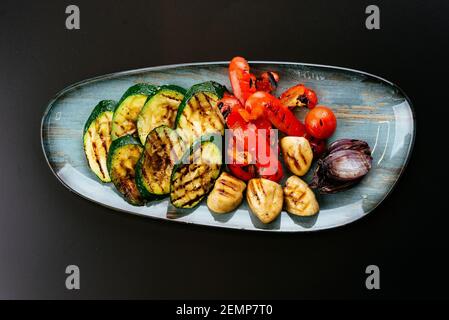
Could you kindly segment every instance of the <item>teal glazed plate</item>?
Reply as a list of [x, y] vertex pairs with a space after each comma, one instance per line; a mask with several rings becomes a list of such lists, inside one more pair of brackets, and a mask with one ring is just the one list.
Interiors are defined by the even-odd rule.
[[[276, 94], [278, 95], [291, 86], [302, 83], [314, 89], [319, 97], [319, 104], [331, 107], [335, 112], [339, 126], [329, 142], [343, 138], [366, 140], [372, 149], [373, 163], [371, 171], [361, 182], [349, 190], [330, 195], [317, 195], [321, 211], [313, 217], [297, 217], [284, 211], [272, 224], [264, 225], [251, 213], [245, 201], [238, 209], [228, 214], [215, 214], [209, 211], [204, 200], [196, 209], [185, 212], [180, 211], [171, 206], [168, 199], [138, 207], [128, 204], [115, 189], [113, 185], [101, 183], [90, 170], [84, 155], [82, 139], [83, 127], [93, 108], [102, 99], [118, 100], [127, 88], [137, 83], [145, 82], [157, 85], [172, 84], [187, 88], [197, 83], [214, 80], [230, 88], [228, 77], [228, 62], [199, 63], [154, 67], [106, 75], [77, 83], [61, 91], [49, 104], [42, 119], [41, 134], [43, 151], [52, 171], [62, 184], [75, 193], [91, 201], [119, 211], [149, 217], [194, 224], [237, 229], [286, 232], [316, 231], [341, 226], [357, 220], [371, 212], [387, 197], [402, 174], [412, 151], [416, 125], [411, 103], [405, 94], [394, 84], [379, 77], [355, 70], [329, 66], [282, 62], [249, 62], [255, 72], [268, 70], [278, 72], [281, 78]], [[296, 115], [303, 120], [305, 110], [298, 110]], [[310, 182], [313, 166], [304, 180]]]

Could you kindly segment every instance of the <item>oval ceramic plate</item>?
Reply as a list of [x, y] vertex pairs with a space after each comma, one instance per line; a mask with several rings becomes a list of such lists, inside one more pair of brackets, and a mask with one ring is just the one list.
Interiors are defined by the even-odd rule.
[[[331, 141], [342, 138], [352, 138], [366, 140], [372, 148], [373, 168], [361, 183], [349, 190], [335, 194], [318, 196], [321, 211], [313, 217], [301, 218], [284, 212], [271, 224], [263, 225], [252, 214], [245, 203], [232, 213], [222, 215], [210, 213], [204, 201], [196, 209], [189, 212], [177, 212], [169, 203], [168, 199], [141, 207], [130, 206], [115, 190], [112, 184], [102, 184], [89, 169], [83, 152], [82, 139], [83, 126], [93, 108], [100, 100], [109, 99], [118, 100], [126, 89], [136, 83], [145, 82], [157, 85], [174, 84], [187, 88], [196, 83], [213, 80], [230, 87], [227, 74], [228, 62], [217, 62], [166, 66], [143, 69], [102, 76], [75, 84], [63, 90], [50, 102], [42, 120], [41, 134], [44, 153], [51, 169], [61, 182], [70, 190], [87, 199], [113, 209], [144, 216], [197, 224], [249, 230], [282, 231], [289, 232], [327, 229], [347, 224], [360, 218], [372, 211], [390, 192], [399, 178], [411, 153], [415, 131], [414, 116], [410, 102], [400, 89], [384, 79], [358, 71], [334, 67], [294, 63], [262, 62], [250, 62], [254, 71], [270, 70], [278, 72], [281, 78], [277, 94], [298, 83], [303, 83], [316, 91], [320, 104], [330, 106], [338, 118], [338, 128]], [[311, 169], [305, 181], [310, 181]]]

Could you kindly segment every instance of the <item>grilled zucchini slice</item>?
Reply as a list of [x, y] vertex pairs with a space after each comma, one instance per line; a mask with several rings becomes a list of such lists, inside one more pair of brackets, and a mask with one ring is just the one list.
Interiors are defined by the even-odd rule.
[[151, 131], [147, 136], [144, 150], [136, 168], [136, 182], [140, 193], [146, 200], [156, 200], [162, 198], [170, 193], [170, 179], [174, 165], [179, 161], [183, 154], [183, 144], [176, 131], [167, 126], [159, 126]]
[[84, 151], [90, 168], [97, 177], [103, 182], [111, 182], [107, 167], [107, 156], [111, 142], [111, 128], [113, 113], [113, 111], [116, 105], [116, 101], [108, 100], [104, 100], [99, 102], [93, 110], [85, 125], [83, 133], [83, 139]]
[[178, 109], [176, 120], [176, 126], [178, 133], [186, 144], [190, 145], [200, 137], [206, 135], [216, 133], [224, 135], [225, 122], [221, 113], [217, 106], [217, 102], [222, 98], [226, 88], [216, 82], [210, 81], [192, 86], [186, 94]]
[[183, 99], [186, 92], [184, 88], [172, 85], [165, 85], [152, 95], [148, 97], [143, 107], [138, 116], [137, 123], [137, 129], [140, 140], [142, 144], [145, 144], [147, 135], [155, 128], [164, 125], [174, 128], [177, 111], [180, 104]]
[[174, 207], [186, 209], [193, 208], [201, 202], [213, 188], [215, 181], [219, 176], [222, 163], [222, 152], [221, 148], [222, 142], [222, 137], [218, 135], [210, 135], [212, 136], [202, 137], [189, 148], [179, 162], [174, 167], [171, 178], [170, 199]]
[[111, 144], [108, 156], [107, 163], [109, 174], [113, 183], [118, 191], [122, 194], [127, 202], [133, 205], [143, 205], [144, 201], [138, 190], [135, 180], [135, 167], [142, 153], [143, 148], [139, 142], [135, 138], [130, 135], [127, 135], [114, 140]]
[[148, 84], [140, 83], [129, 88], [124, 94], [117, 105], [113, 115], [111, 135], [113, 140], [126, 135], [135, 135], [137, 130], [136, 126], [136, 122], [139, 114], [146, 101], [148, 96], [153, 94], [157, 89], [157, 87]]

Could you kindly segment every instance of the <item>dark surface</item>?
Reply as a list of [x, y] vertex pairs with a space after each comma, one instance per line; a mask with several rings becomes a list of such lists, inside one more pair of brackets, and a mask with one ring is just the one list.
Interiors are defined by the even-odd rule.
[[[441, 1], [401, 1], [375, 2], [381, 7], [381, 30], [369, 31], [365, 29], [365, 7], [371, 2], [363, 1], [258, 1], [251, 5], [246, 1], [161, 1], [157, 3], [150, 1], [75, 1], [81, 10], [81, 31], [65, 30], [65, 8], [70, 2], [33, 2], [1, 1], [0, 8], [0, 89], [2, 100], [2, 143], [0, 199], [0, 298], [361, 298], [448, 297], [448, 236], [447, 191], [437, 183], [448, 178], [446, 161], [441, 154], [447, 147], [447, 82], [444, 78], [448, 55], [447, 44], [449, 3]], [[391, 197], [367, 217], [346, 227], [312, 234], [273, 234], [235, 231], [192, 226], [141, 218], [112, 211], [89, 202], [71, 193], [53, 176], [46, 163], [40, 145], [40, 121], [46, 104], [55, 93], [72, 83], [94, 76], [130, 69], [175, 63], [226, 60], [238, 54], [253, 60], [271, 60], [319, 63], [360, 69], [386, 78], [401, 86], [413, 101], [418, 121], [417, 139], [409, 166]], [[381, 271], [381, 291], [365, 290], [365, 267], [370, 264], [378, 264]], [[81, 268], [81, 291], [65, 290], [65, 266], [75, 264]]]

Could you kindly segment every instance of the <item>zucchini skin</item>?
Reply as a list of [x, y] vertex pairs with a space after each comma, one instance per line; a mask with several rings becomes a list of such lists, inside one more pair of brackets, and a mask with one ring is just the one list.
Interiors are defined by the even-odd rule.
[[177, 91], [183, 95], [185, 96], [187, 92], [188, 91], [184, 88], [176, 85], [168, 84], [170, 85], [164, 85], [160, 86], [157, 92], [156, 93], [163, 90], [170, 90]]
[[[223, 167], [223, 153], [224, 151], [222, 147], [223, 145], [223, 136], [216, 134], [210, 134], [201, 137], [190, 146], [179, 161], [175, 165], [172, 171], [170, 189], [170, 200], [173, 206], [180, 209], [190, 209], [195, 207], [199, 205], [207, 196], [212, 190], [215, 182], [220, 175]], [[176, 175], [179, 170], [185, 166], [189, 166], [192, 162], [188, 160], [198, 149], [202, 147], [206, 143], [212, 143], [219, 149], [220, 153], [220, 158], [218, 166], [216, 173], [212, 179], [210, 185], [206, 187], [204, 194], [202, 194], [198, 200], [194, 202], [190, 205], [178, 205], [174, 203], [173, 194], [174, 196], [174, 183], [176, 179]]]
[[[110, 113], [110, 117], [112, 118], [113, 110], [115, 109], [117, 102], [113, 100], [102, 100], [95, 106], [85, 124], [83, 131], [83, 149], [90, 169], [98, 178], [102, 182], [107, 183], [111, 181], [109, 174], [106, 169], [102, 176], [96, 172], [94, 170], [89, 159], [87, 149], [88, 131], [92, 124], [106, 113]], [[106, 140], [106, 144], [110, 143], [111, 128], [112, 124], [112, 119], [109, 125], [109, 139]], [[109, 145], [105, 146], [106, 158], [109, 149]], [[101, 161], [97, 160], [97, 163], [101, 171]], [[105, 142], [102, 140], [103, 147]]]
[[[149, 84], [143, 83], [139, 83], [132, 86], [126, 90], [117, 104], [115, 110], [114, 108], [114, 113], [112, 121], [112, 125], [111, 136], [113, 140], [114, 140], [122, 136], [123, 134], [117, 135], [116, 131], [120, 132], [115, 126], [117, 116], [121, 116], [121, 110], [125, 101], [130, 97], [135, 96], [141, 95], [147, 97], [157, 91], [159, 87]], [[136, 123], [138, 114], [145, 103], [144, 101], [134, 118], [134, 114], [129, 120], [132, 120], [129, 122], [134, 124], [131, 126], [132, 134], [135, 135], [137, 134], [137, 130]]]
[[118, 103], [114, 100], [102, 100], [95, 106], [85, 124], [83, 131], [83, 137], [92, 123], [94, 121], [103, 113], [109, 111], [113, 113]]
[[[141, 154], [143, 150], [143, 148], [139, 141], [131, 135], [126, 135], [115, 140], [111, 144], [110, 149], [108, 155], [107, 165], [110, 177], [116, 188], [119, 192], [123, 194], [126, 201], [132, 205], [140, 206], [144, 204], [144, 201], [138, 190], [137, 186], [135, 186], [135, 190], [136, 190], [138, 194], [136, 194], [134, 199], [129, 197], [120, 190], [120, 184], [119, 186], [120, 181], [116, 181], [113, 170], [113, 162], [115, 153], [122, 148], [130, 145], [134, 145], [139, 147]], [[135, 167], [134, 170], [134, 177], [131, 177], [132, 181], [130, 182], [135, 184]]]
[[[146, 136], [155, 128], [161, 125], [166, 125], [170, 127], [174, 127], [177, 113], [177, 110], [184, 97], [186, 93], [186, 89], [176, 85], [164, 85], [159, 87], [155, 92], [148, 96], [137, 118], [136, 125], [138, 133], [139, 138], [142, 144], [145, 144], [146, 140]], [[158, 119], [160, 121], [148, 131], [147, 122], [145, 121], [149, 121], [147, 117], [148, 115], [148, 109], [150, 107], [149, 103], [160, 94], [167, 92], [175, 92], [181, 96], [180, 101], [176, 109], [171, 114], [175, 116], [175, 119], [170, 121], [166, 117], [164, 122], [163, 119]], [[165, 109], [170, 116], [170, 110]], [[165, 108], [170, 106], [166, 104]], [[167, 114], [164, 115], [167, 116]]]
[[[145, 185], [152, 182], [160, 182], [155, 179], [155, 181], [146, 181], [143, 171], [143, 166], [146, 164], [147, 156], [151, 157], [148, 161], [156, 161], [159, 163], [164, 161], [159, 158], [155, 155], [160, 155], [161, 150], [157, 147], [165, 148], [169, 148], [170, 155], [165, 153], [162, 155], [169, 158], [170, 163], [176, 163], [182, 155], [182, 151], [183, 143], [181, 139], [177, 134], [176, 131], [165, 125], [163, 125], [153, 129], [148, 135], [144, 148], [144, 149], [136, 167], [136, 183], [140, 193], [145, 199], [151, 201], [163, 199], [170, 193], [170, 189], [166, 192], [160, 193], [156, 193]], [[163, 169], [164, 171], [171, 165], [166, 163], [165, 167], [159, 168], [159, 170]], [[171, 173], [167, 176], [168, 180], [166, 182], [170, 183], [171, 174]], [[173, 143], [171, 138], [175, 138], [177, 145]], [[162, 132], [165, 137], [161, 137]], [[176, 135], [171, 137], [166, 135]], [[150, 170], [150, 174], [154, 172]], [[177, 152], [174, 154], [171, 152]]]
[[190, 99], [195, 95], [200, 92], [208, 92], [216, 95], [220, 100], [224, 94], [227, 90], [226, 87], [214, 81], [208, 81], [201, 83], [194, 85], [187, 91], [183, 100], [178, 108], [178, 112], [175, 120], [176, 126], [178, 126], [180, 117], [182, 116], [183, 111], [187, 104]]
[[145, 95], [147, 96], [152, 95], [158, 90], [157, 86], [145, 83], [138, 83], [128, 88], [122, 96], [117, 105], [116, 109], [119, 108], [121, 104], [124, 100], [130, 96], [135, 95]]

